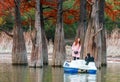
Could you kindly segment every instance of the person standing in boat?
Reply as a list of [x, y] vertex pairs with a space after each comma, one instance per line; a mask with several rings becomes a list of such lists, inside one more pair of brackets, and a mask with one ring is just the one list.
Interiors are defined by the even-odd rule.
[[80, 38], [79, 38], [75, 39], [75, 40], [72, 45], [72, 56], [74, 60], [81, 58], [80, 57], [81, 47], [81, 43]]

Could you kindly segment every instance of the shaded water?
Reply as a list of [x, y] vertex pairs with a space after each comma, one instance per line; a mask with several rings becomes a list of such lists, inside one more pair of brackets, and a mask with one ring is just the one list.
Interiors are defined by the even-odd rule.
[[107, 67], [105, 68], [100, 69], [102, 70], [98, 70], [96, 75], [88, 74], [66, 74], [63, 72], [63, 68], [54, 68], [47, 66], [42, 68], [38, 68], [34, 69], [35, 68], [30, 68], [27, 66], [13, 66], [9, 64], [0, 64], [0, 82], [120, 82], [120, 63], [109, 63]]

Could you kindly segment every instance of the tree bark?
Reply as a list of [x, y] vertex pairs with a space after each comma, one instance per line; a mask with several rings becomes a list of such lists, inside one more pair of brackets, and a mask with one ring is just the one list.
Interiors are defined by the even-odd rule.
[[54, 45], [53, 53], [52, 60], [52, 66], [62, 66], [64, 62], [65, 58], [65, 49], [64, 36], [63, 22], [63, 21], [62, 17], [63, 19], [62, 14], [62, 8], [63, 0], [58, 0], [58, 8], [57, 21], [55, 34]]
[[79, 25], [77, 31], [77, 36], [76, 34], [77, 39], [78, 37], [82, 40], [81, 41], [82, 46], [80, 56], [81, 54], [80, 58], [83, 58], [84, 46], [84, 40], [86, 28], [87, 21], [86, 20], [86, 0], [80, 0], [80, 18]]
[[24, 38], [23, 33], [21, 22], [20, 7], [20, 0], [16, 0], [18, 1], [14, 0], [15, 4], [15, 23], [14, 32], [12, 33], [14, 33], [13, 37], [13, 41], [12, 56], [12, 64], [15, 65], [27, 65], [28, 64], [27, 59], [27, 53], [26, 49], [25, 42]]
[[41, 3], [41, 22], [42, 26], [41, 24], [42, 36], [42, 46], [43, 52], [42, 50], [43, 58], [43, 63], [44, 65], [48, 65], [48, 54], [47, 41], [45, 32], [44, 25], [43, 12], [43, 8]]
[[104, 10], [105, 4], [105, 0], [100, 0], [99, 3], [99, 21], [101, 28], [103, 28], [101, 35], [102, 36], [101, 40], [102, 38], [102, 54], [101, 58], [102, 56], [101, 61], [102, 66], [106, 66], [107, 65], [107, 61], [106, 58], [107, 60], [106, 55], [107, 57], [106, 48], [106, 39], [105, 34], [104, 21]]
[[[47, 41], [44, 28], [42, 28], [42, 44], [43, 52], [42, 50], [43, 54], [42, 52], [43, 56], [43, 63], [44, 65], [48, 65], [48, 54]], [[43, 24], [43, 26], [44, 26], [44, 25]]]
[[36, 7], [35, 22], [35, 31], [33, 39], [33, 43], [31, 56], [31, 60], [29, 66], [32, 67], [43, 67], [43, 55], [42, 52], [43, 54], [42, 41], [42, 25], [41, 20], [42, 22], [42, 18], [41, 15], [42, 17], [41, 13], [41, 9], [42, 9], [41, 5], [40, 0], [36, 0]]
[[[99, 15], [98, 9], [99, 11], [98, 6], [98, 0], [92, 0], [93, 5], [92, 3], [92, 9], [90, 19], [88, 23], [88, 26], [85, 38], [84, 51], [84, 58], [86, 54], [89, 53], [94, 57], [96, 62], [98, 63], [96, 64], [98, 68], [101, 67], [101, 62], [102, 48], [102, 42], [101, 37], [102, 39], [101, 32], [102, 31], [98, 32], [100, 28], [99, 22], [99, 18], [98, 15], [99, 17], [98, 13]], [[97, 36], [94, 36], [95, 35]]]

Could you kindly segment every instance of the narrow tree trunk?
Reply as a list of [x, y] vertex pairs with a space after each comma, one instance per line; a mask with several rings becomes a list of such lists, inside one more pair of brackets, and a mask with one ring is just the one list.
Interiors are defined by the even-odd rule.
[[101, 35], [102, 37], [102, 54], [101, 58], [102, 56], [101, 61], [102, 66], [106, 66], [107, 65], [107, 61], [106, 58], [107, 60], [106, 55], [107, 55], [106, 52], [106, 39], [105, 34], [104, 21], [104, 10], [105, 4], [105, 0], [100, 0], [99, 3], [99, 21], [101, 28], [103, 28]]
[[[95, 55], [97, 56], [97, 62], [96, 60], [97, 63], [97, 67], [100, 68], [101, 67], [101, 63], [102, 49], [102, 41], [101, 30], [96, 36], [96, 44], [97, 50]], [[95, 8], [96, 6], [96, 12], [95, 25], [96, 32], [101, 28], [99, 22], [99, 7], [98, 2], [99, 4], [98, 0], [95, 1], [96, 5]]]
[[37, 33], [35, 27], [31, 33], [32, 46], [31, 57], [29, 65], [31, 67], [36, 67], [37, 57], [36, 53], [37, 55], [36, 46], [36, 35]]
[[101, 60], [102, 58], [101, 62], [102, 66], [106, 66], [107, 64], [107, 55], [106, 46], [106, 42], [105, 29], [103, 25], [102, 36], [101, 34], [102, 38], [102, 54], [101, 58], [102, 56]]
[[57, 19], [56, 30], [55, 35], [54, 46], [52, 60], [52, 65], [55, 66], [62, 66], [65, 59], [65, 50], [64, 37], [63, 21], [62, 16], [62, 8], [63, 0], [58, 0], [58, 10]]
[[43, 52], [42, 50], [43, 54], [42, 52], [43, 56], [43, 63], [44, 65], [48, 65], [48, 54], [47, 41], [45, 33], [44, 28], [42, 28], [42, 44]]
[[47, 41], [45, 32], [44, 25], [43, 12], [42, 3], [41, 5], [41, 25], [42, 23], [41, 27], [42, 25], [41, 31], [42, 29], [42, 46], [43, 52], [42, 50], [43, 58], [43, 63], [44, 65], [48, 65], [48, 54]]
[[79, 25], [77, 31], [77, 36], [75, 37], [79, 37], [81, 40], [82, 48], [81, 49], [81, 53], [79, 54], [81, 54], [80, 58], [83, 58], [84, 46], [84, 40], [86, 27], [86, 21], [87, 23], [86, 18], [86, 0], [80, 0], [80, 18]]
[[14, 0], [15, 4], [15, 25], [14, 30], [13, 41], [12, 56], [12, 64], [15, 65], [24, 65], [28, 64], [27, 59], [27, 53], [26, 49], [25, 42], [24, 38], [23, 33], [21, 22], [20, 7], [20, 0], [16, 0], [18, 1]]
[[41, 27], [42, 29], [41, 18], [41, 10], [42, 8], [41, 7], [40, 0], [36, 0], [36, 8], [35, 21], [35, 28], [34, 41], [33, 39], [34, 42], [32, 48], [33, 46], [31, 56], [31, 60], [29, 66], [32, 67], [42, 67], [43, 65], [43, 57], [42, 50], [43, 52], [42, 45], [42, 31]]

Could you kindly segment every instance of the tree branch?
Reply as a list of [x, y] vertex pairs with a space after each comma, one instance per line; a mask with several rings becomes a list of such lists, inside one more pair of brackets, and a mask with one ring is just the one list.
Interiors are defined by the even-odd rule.
[[48, 16], [50, 17], [46, 17], [42, 20], [48, 20], [49, 18], [53, 18], [53, 16]]
[[101, 30], [102, 32], [103, 27], [101, 27], [102, 25], [99, 26], [102, 28], [98, 29], [98, 31], [92, 36], [95, 37]]
[[57, 10], [57, 8], [49, 6], [45, 7], [43, 7], [43, 11], [45, 9], [49, 9], [47, 8]]
[[87, 0], [88, 4], [93, 5], [94, 3], [95, 2], [91, 2]]
[[66, 9], [61, 12], [69, 12], [70, 8]]
[[5, 30], [1, 28], [0, 29], [0, 30], [4, 32], [6, 34], [12, 38], [13, 38], [13, 34], [12, 34]]

